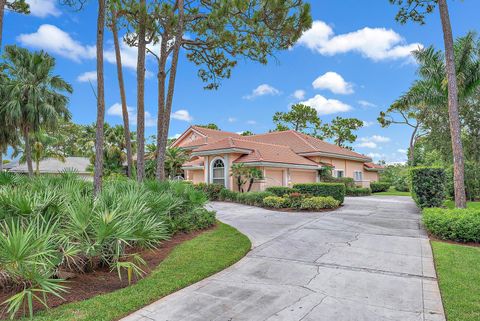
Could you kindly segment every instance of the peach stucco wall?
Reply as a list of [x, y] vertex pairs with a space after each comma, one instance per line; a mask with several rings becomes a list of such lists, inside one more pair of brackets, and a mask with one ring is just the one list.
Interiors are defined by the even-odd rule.
[[202, 170], [186, 170], [185, 173], [186, 179], [193, 182], [195, 184], [199, 183], [204, 182], [204, 171]]
[[290, 181], [293, 186], [293, 184], [302, 183], [315, 183], [317, 180], [317, 171], [306, 171], [294, 170], [290, 170]]
[[267, 168], [266, 167], [264, 177], [265, 175], [265, 183], [267, 187], [270, 186], [283, 186], [283, 182], [284, 176], [283, 169], [279, 169]]

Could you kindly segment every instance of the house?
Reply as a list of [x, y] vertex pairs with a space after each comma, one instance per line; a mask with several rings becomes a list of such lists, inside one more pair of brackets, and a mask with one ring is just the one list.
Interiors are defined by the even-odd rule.
[[[65, 171], [71, 171], [75, 172], [80, 176], [88, 179], [92, 177], [93, 173], [87, 170], [90, 164], [89, 158], [83, 157], [66, 157], [64, 163], [60, 160], [52, 158], [48, 158], [39, 162], [39, 174], [57, 174], [61, 173]], [[28, 172], [27, 163], [19, 164], [17, 163], [16, 165], [8, 169], [8, 171], [14, 173], [27, 174]], [[35, 162], [33, 165], [35, 172]]]
[[250, 136], [242, 136], [236, 133], [214, 130], [192, 125], [171, 146], [179, 147], [187, 151], [191, 157], [190, 161], [184, 164], [185, 178], [195, 183], [203, 182], [220, 184], [235, 191], [237, 187], [230, 173], [230, 169], [233, 164], [243, 164], [261, 169], [263, 173], [263, 179], [256, 181], [252, 190], [263, 190], [270, 186], [291, 186], [297, 183], [311, 183], [319, 181], [319, 170], [323, 168], [331, 168], [333, 177], [352, 177], [357, 185], [367, 187], [373, 181], [378, 181], [382, 167], [372, 163], [371, 158], [348, 149], [340, 147], [302, 133], [291, 130]]

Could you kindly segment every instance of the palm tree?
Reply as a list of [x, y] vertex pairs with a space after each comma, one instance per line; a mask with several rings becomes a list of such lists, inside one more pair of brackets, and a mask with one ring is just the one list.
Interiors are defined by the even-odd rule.
[[0, 106], [0, 116], [10, 126], [15, 126], [19, 130], [25, 145], [25, 154], [29, 175], [33, 176], [32, 157], [30, 139], [30, 135], [39, 131], [41, 127], [48, 128], [55, 128], [60, 118], [68, 120], [71, 116], [67, 107], [68, 99], [64, 94], [65, 92], [72, 93], [72, 87], [59, 76], [52, 74], [55, 64], [55, 59], [44, 52], [31, 52], [26, 49], [8, 45], [5, 49], [5, 61], [2, 65], [9, 80], [1, 84], [3, 92], [7, 93], [8, 101]]
[[127, 176], [132, 177], [133, 159], [132, 150], [131, 135], [129, 127], [129, 117], [127, 107], [126, 97], [123, 77], [122, 62], [121, 54], [120, 49], [117, 23], [118, 11], [115, 7], [116, 3], [111, 3], [110, 16], [111, 19], [110, 24], [110, 28], [112, 31], [114, 43], [117, 71], [118, 81], [121, 100], [125, 142], [127, 153], [126, 157], [127, 159]]
[[181, 175], [182, 171], [181, 168], [184, 163], [188, 161], [189, 157], [182, 148], [175, 147], [171, 147], [166, 149], [165, 168], [168, 176], [171, 180], [177, 176]]
[[105, 12], [106, 0], [98, 0], [97, 32], [96, 39], [96, 51], [97, 83], [97, 117], [96, 124], [95, 147], [94, 181], [94, 197], [96, 197], [101, 190], [103, 173], [104, 133], [105, 104], [104, 85], [104, 69], [103, 48], [104, 38]]
[[[40, 130], [32, 135], [31, 139], [33, 143], [32, 144], [32, 158], [35, 163], [35, 174], [38, 175], [40, 170], [40, 161], [50, 158], [57, 159], [65, 163], [65, 155], [55, 147], [58, 142], [58, 137], [50, 135], [44, 131]], [[14, 150], [12, 157], [16, 157], [22, 155], [19, 160], [21, 164], [26, 162], [26, 157], [25, 148], [24, 144], [19, 144]]]

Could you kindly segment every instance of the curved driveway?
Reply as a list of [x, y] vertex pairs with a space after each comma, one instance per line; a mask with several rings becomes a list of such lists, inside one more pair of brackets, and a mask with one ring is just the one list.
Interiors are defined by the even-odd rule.
[[376, 197], [348, 198], [341, 209], [325, 213], [286, 213], [229, 203], [214, 202], [210, 206], [217, 211], [220, 220], [237, 228], [252, 240], [253, 248], [249, 254], [235, 265], [213, 276], [164, 298], [122, 320], [203, 321], [265, 320], [306, 321], [361, 321], [394, 320], [436, 321], [445, 320], [436, 278], [429, 241], [419, 223], [419, 212], [409, 197]]

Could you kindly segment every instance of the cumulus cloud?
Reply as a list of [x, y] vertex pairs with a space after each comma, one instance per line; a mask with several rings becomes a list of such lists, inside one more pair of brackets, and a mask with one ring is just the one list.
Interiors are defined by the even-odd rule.
[[417, 43], [408, 44], [403, 37], [391, 29], [381, 28], [372, 28], [368, 27], [348, 33], [336, 35], [331, 27], [324, 22], [318, 20], [313, 22], [312, 28], [306, 31], [299, 40], [298, 44], [306, 47], [322, 55], [331, 56], [338, 54], [353, 52], [357, 52], [364, 57], [374, 61], [402, 59], [411, 57], [411, 51], [415, 50], [424, 45]]
[[408, 152], [408, 150], [406, 149], [398, 149], [397, 152], [403, 154], [407, 154]]
[[82, 82], [96, 82], [97, 78], [97, 72], [95, 71], [89, 71], [81, 74], [77, 77], [77, 81]]
[[176, 111], [171, 114], [171, 118], [178, 120], [189, 122], [193, 121], [193, 117], [190, 115], [188, 110], [181, 109]]
[[363, 121], [363, 125], [364, 127], [368, 127], [372, 126], [376, 124], [376, 122], [372, 121]]
[[56, 7], [56, 1], [54, 0], [26, 0], [26, 2], [29, 6], [30, 12], [30, 14], [37, 17], [44, 18], [51, 15], [52, 16], [57, 17], [61, 15], [61, 11]]
[[255, 88], [252, 92], [252, 93], [243, 97], [244, 99], [248, 99], [250, 100], [261, 96], [270, 95], [272, 96], [281, 94], [280, 93], [280, 91], [272, 86], [268, 84], [262, 84]]
[[300, 102], [303, 104], [311, 107], [315, 109], [319, 115], [326, 115], [351, 111], [352, 107], [338, 100], [334, 99], [328, 99], [320, 95], [315, 95], [315, 96], [307, 100]]
[[313, 81], [312, 86], [316, 89], [329, 90], [336, 94], [350, 94], [354, 93], [353, 86], [351, 83], [346, 82], [342, 76], [335, 72], [328, 72], [318, 77], [318, 78]]
[[392, 140], [388, 137], [383, 136], [379, 135], [372, 135], [374, 136], [366, 137], [361, 137], [359, 140], [359, 144], [357, 144], [357, 147], [371, 148], [373, 149], [378, 147], [378, 144], [386, 143], [391, 141]]
[[78, 62], [84, 59], [92, 59], [96, 57], [95, 46], [83, 46], [80, 42], [75, 40], [66, 32], [53, 25], [47, 24], [42, 24], [36, 32], [28, 34], [20, 34], [16, 40], [24, 46], [45, 50], [49, 52], [57, 54], [64, 57]]
[[375, 160], [378, 160], [383, 159], [387, 156], [385, 154], [372, 152], [370, 153], [368, 153], [367, 156]]
[[298, 89], [300, 90], [295, 90], [293, 94], [291, 95], [295, 98], [299, 100], [301, 100], [305, 99], [306, 92], [304, 90]]
[[[122, 109], [122, 105], [120, 103], [116, 103], [114, 104], [108, 108], [107, 113], [109, 116], [123, 117]], [[127, 110], [129, 117], [129, 121], [130, 125], [135, 126], [137, 125], [137, 112], [136, 108], [129, 106], [127, 106]], [[156, 118], [152, 116], [150, 112], [146, 111], [145, 112], [145, 127], [152, 127], [156, 125]]]
[[365, 108], [373, 107], [377, 107], [377, 105], [368, 101], [364, 100], [360, 100], [359, 99], [358, 104]]

